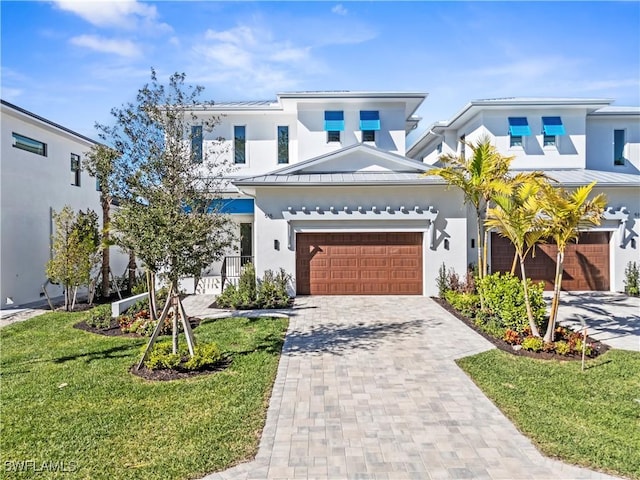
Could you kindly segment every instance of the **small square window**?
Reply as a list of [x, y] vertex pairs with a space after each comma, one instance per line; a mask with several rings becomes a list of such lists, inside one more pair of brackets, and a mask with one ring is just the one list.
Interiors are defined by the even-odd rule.
[[551, 147], [556, 146], [556, 136], [554, 135], [544, 135], [543, 138], [543, 146], [547, 147]]
[[335, 131], [329, 130], [331, 131], [327, 131], [327, 141], [328, 143], [335, 142], [340, 142], [340, 131]]
[[510, 135], [510, 147], [522, 147], [523, 145], [523, 136], [521, 135]]
[[375, 130], [363, 130], [362, 133], [362, 141], [365, 142], [375, 142]]

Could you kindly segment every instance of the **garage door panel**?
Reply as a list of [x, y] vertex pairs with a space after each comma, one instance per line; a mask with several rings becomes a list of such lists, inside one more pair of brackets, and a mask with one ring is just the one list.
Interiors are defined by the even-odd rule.
[[299, 294], [364, 295], [413, 294], [422, 294], [422, 233], [399, 233], [377, 232], [375, 233], [322, 233], [298, 234], [296, 240], [296, 276], [297, 290]]
[[[567, 246], [563, 265], [564, 269], [562, 284], [562, 290], [585, 290], [608, 291], [610, 287], [609, 268], [609, 234], [605, 232], [585, 232], [580, 235], [578, 243], [572, 243]], [[535, 257], [528, 256], [525, 264], [527, 276], [536, 282], [544, 281], [546, 290], [552, 290], [555, 275], [557, 247], [553, 242], [536, 246]], [[506, 239], [493, 233], [491, 247], [492, 271], [510, 271], [514, 252], [513, 245]]]

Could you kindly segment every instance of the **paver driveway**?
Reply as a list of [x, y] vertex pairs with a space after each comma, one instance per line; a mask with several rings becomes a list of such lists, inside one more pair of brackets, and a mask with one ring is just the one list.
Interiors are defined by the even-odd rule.
[[296, 300], [258, 453], [255, 460], [206, 477], [206, 479], [299, 479], [303, 478], [440, 479], [563, 479], [612, 478], [545, 458], [515, 428], [454, 363], [454, 359], [490, 349], [492, 345], [452, 317], [428, 297], [303, 297]]

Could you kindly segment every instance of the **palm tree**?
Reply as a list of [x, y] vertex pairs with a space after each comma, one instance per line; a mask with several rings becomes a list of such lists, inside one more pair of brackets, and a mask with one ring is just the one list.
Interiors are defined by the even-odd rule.
[[525, 259], [530, 250], [539, 242], [544, 234], [539, 218], [540, 208], [538, 198], [544, 176], [540, 174], [531, 175], [527, 174], [519, 174], [513, 180], [515, 186], [511, 195], [497, 195], [493, 197], [494, 207], [488, 209], [485, 225], [488, 230], [494, 229], [499, 234], [509, 239], [515, 247], [516, 256], [520, 263], [520, 270], [527, 315], [532, 336], [541, 337], [532, 313], [525, 270]]
[[464, 194], [465, 203], [472, 205], [475, 210], [477, 219], [477, 240], [478, 274], [481, 279], [487, 274], [487, 254], [486, 247], [487, 233], [485, 227], [485, 223], [488, 205], [493, 196], [500, 194], [509, 195], [512, 187], [508, 179], [508, 173], [510, 165], [514, 157], [503, 157], [492, 144], [490, 137], [484, 136], [474, 144], [465, 143], [473, 152], [470, 157], [450, 155], [444, 155], [440, 157], [442, 167], [430, 171], [424, 175], [436, 175], [441, 177], [450, 185], [460, 188]]
[[582, 186], [571, 192], [562, 189], [549, 186], [545, 188], [541, 197], [541, 206], [545, 221], [545, 234], [556, 242], [557, 248], [556, 268], [554, 282], [554, 292], [548, 326], [544, 338], [545, 342], [553, 342], [562, 282], [564, 256], [567, 245], [572, 241], [577, 241], [580, 230], [588, 226], [599, 225], [606, 203], [606, 198], [605, 194], [600, 194], [589, 200], [589, 196], [596, 183], [595, 181], [588, 185]]

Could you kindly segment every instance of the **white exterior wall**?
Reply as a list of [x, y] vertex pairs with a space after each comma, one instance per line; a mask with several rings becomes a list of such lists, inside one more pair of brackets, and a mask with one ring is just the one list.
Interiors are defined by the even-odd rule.
[[625, 269], [630, 261], [640, 264], [640, 187], [610, 188], [599, 188], [595, 186], [593, 194], [604, 193], [607, 197], [607, 206], [616, 211], [623, 207], [630, 213], [623, 232], [621, 236], [620, 222], [616, 220], [603, 220], [601, 225], [593, 228], [594, 230], [611, 232], [610, 237], [610, 291], [624, 292]]
[[[424, 265], [423, 269], [424, 295], [437, 295], [436, 279], [439, 268], [443, 263], [459, 272], [465, 272], [468, 264], [467, 246], [466, 208], [459, 193], [444, 186], [414, 186], [388, 187], [289, 187], [285, 188], [265, 187], [256, 189], [255, 236], [258, 253], [256, 257], [256, 272], [260, 277], [267, 268], [276, 271], [282, 267], [295, 278], [295, 240], [289, 244], [289, 225], [281, 213], [291, 206], [295, 208], [319, 206], [327, 211], [330, 206], [341, 207], [347, 205], [356, 210], [359, 205], [370, 209], [373, 204], [381, 208], [388, 205], [395, 209], [403, 205], [410, 207], [418, 205], [425, 209], [431, 205], [440, 212], [435, 224], [435, 240], [433, 249], [428, 234], [428, 224], [426, 220], [358, 220], [358, 213], [354, 213], [354, 220], [332, 220], [326, 221], [300, 220], [292, 221], [293, 232], [336, 232], [340, 231], [361, 232], [387, 231], [392, 232], [415, 231], [423, 232], [424, 249], [423, 254]], [[274, 249], [274, 240], [279, 241], [279, 250]], [[449, 241], [445, 249], [445, 239]]]
[[[3, 105], [2, 110], [2, 141], [0, 163], [1, 206], [0, 213], [1, 250], [0, 267], [1, 275], [0, 292], [2, 308], [12, 303], [16, 305], [42, 300], [41, 287], [46, 281], [45, 266], [50, 257], [50, 238], [53, 233], [52, 210], [58, 212], [67, 204], [75, 210], [93, 209], [101, 221], [101, 208], [94, 178], [83, 171], [81, 175], [81, 187], [72, 185], [72, 173], [70, 167], [70, 154], [74, 153], [83, 157], [93, 144], [83, 139]], [[13, 147], [12, 131], [47, 144], [47, 157]], [[128, 258], [113, 247], [111, 253], [112, 268], [115, 275], [122, 275], [126, 267]], [[51, 297], [63, 294], [60, 286], [48, 286]]]
[[[587, 117], [587, 153], [586, 162], [587, 168], [596, 170], [613, 171], [619, 173], [640, 173], [640, 116], [625, 116], [593, 115]], [[614, 131], [620, 129], [625, 130], [626, 145], [624, 151], [625, 165], [614, 165]]]

